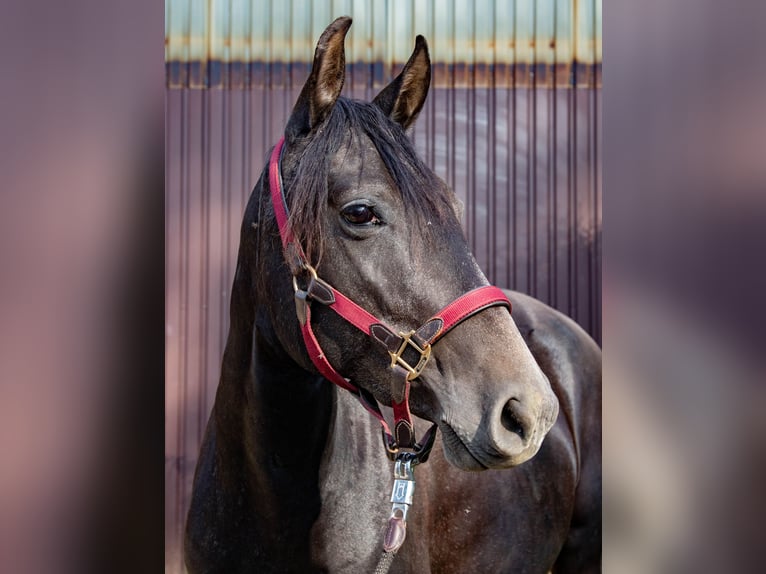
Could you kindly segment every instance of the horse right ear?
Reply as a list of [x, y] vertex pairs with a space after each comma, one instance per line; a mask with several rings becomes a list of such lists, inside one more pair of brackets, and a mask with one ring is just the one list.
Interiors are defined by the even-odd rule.
[[422, 35], [418, 35], [413, 53], [398, 76], [374, 98], [373, 103], [379, 107], [389, 118], [398, 123], [406, 130], [415, 120], [423, 107], [430, 86], [431, 74], [431, 65], [428, 47], [425, 39]]
[[311, 73], [302, 90], [286, 126], [285, 133], [288, 140], [308, 133], [317, 127], [327, 116], [332, 109], [340, 94], [345, 80], [345, 62], [344, 39], [353, 19], [349, 17], [342, 17], [337, 19], [325, 29], [317, 43]]

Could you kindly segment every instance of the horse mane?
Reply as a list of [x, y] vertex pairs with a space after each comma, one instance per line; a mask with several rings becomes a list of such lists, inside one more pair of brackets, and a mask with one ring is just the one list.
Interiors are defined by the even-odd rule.
[[[412, 143], [401, 126], [392, 121], [374, 104], [340, 97], [322, 125], [299, 145], [300, 152], [283, 174], [287, 183], [285, 193], [290, 215], [288, 224], [311, 262], [319, 263], [323, 244], [322, 227], [316, 223], [323, 220], [328, 204], [328, 177], [332, 159], [346, 142], [365, 136], [371, 140], [395, 186], [400, 192], [406, 210], [415, 217], [418, 224], [443, 222], [447, 214], [454, 211], [452, 191], [418, 156]], [[425, 230], [433, 227], [418, 225]]]

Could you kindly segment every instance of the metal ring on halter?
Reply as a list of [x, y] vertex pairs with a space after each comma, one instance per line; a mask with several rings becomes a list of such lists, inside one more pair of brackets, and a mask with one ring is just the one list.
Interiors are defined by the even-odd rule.
[[[318, 275], [316, 269], [308, 263], [302, 262], [301, 265], [301, 269], [308, 271], [311, 276], [312, 280], [318, 280]], [[297, 275], [293, 275], [292, 279], [294, 291], [297, 293], [298, 291], [302, 291], [298, 285], [297, 279]]]

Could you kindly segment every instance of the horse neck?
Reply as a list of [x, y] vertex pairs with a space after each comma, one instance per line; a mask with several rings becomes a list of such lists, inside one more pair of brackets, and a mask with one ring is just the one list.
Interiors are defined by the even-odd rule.
[[244, 422], [244, 440], [248, 453], [248, 461], [254, 474], [287, 474], [316, 477], [318, 465], [325, 447], [332, 410], [334, 389], [318, 376], [307, 372], [293, 361], [284, 353], [264, 341], [262, 327], [256, 327], [253, 357], [252, 384], [246, 386]]
[[321, 482], [332, 469], [365, 467], [372, 460], [381, 461], [384, 469], [388, 473], [388, 464], [385, 458], [379, 425], [350, 393], [337, 387], [322, 377], [308, 372], [294, 362], [282, 351], [275, 353], [273, 346], [264, 342], [260, 329], [256, 328], [254, 356], [253, 384], [247, 386], [246, 404], [250, 405], [245, 421], [247, 429], [245, 435], [254, 447], [252, 451], [259, 464], [264, 464], [268, 467], [290, 469], [311, 466], [311, 476], [316, 478], [319, 474], [313, 471], [321, 463]]
[[[217, 459], [223, 463], [218, 476], [226, 491], [249, 511], [242, 515], [243, 524], [251, 524], [247, 540], [258, 540], [258, 552], [277, 554], [275, 560], [292, 560], [308, 571], [309, 557], [307, 551], [311, 528], [321, 509], [319, 473], [331, 418], [334, 389], [326, 382], [300, 368], [283, 353], [266, 343], [262, 325], [250, 332], [252, 347], [240, 376], [223, 379], [216, 402]], [[237, 359], [232, 353], [228, 365], [243, 365]]]

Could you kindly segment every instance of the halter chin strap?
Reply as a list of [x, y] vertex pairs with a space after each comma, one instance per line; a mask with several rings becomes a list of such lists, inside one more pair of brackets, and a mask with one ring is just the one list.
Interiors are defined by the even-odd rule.
[[[269, 165], [269, 179], [272, 201], [284, 251], [298, 257], [300, 270], [293, 278], [297, 314], [306, 348], [311, 360], [321, 375], [340, 387], [354, 394], [365, 408], [381, 422], [389, 456], [393, 458], [399, 448], [410, 448], [423, 453], [422, 462], [427, 458], [427, 451], [434, 442], [436, 425], [432, 426], [423, 437], [421, 444], [416, 444], [409, 402], [410, 383], [422, 372], [430, 357], [432, 345], [461, 322], [481, 311], [493, 306], [505, 306], [510, 313], [511, 303], [499, 288], [491, 286], [482, 286], [466, 293], [443, 308], [417, 329], [406, 332], [399, 332], [355, 303], [319, 277], [315, 269], [309, 264], [301, 247], [296, 241], [288, 223], [288, 212], [281, 179], [281, 155], [284, 145], [284, 137], [279, 140], [272, 152]], [[394, 433], [392, 434], [376, 400], [368, 393], [340, 374], [329, 362], [324, 354], [311, 326], [311, 301], [326, 306], [381, 345], [389, 354], [393, 378], [391, 391], [394, 416]], [[305, 275], [307, 283], [305, 289], [299, 288], [299, 275]]]

